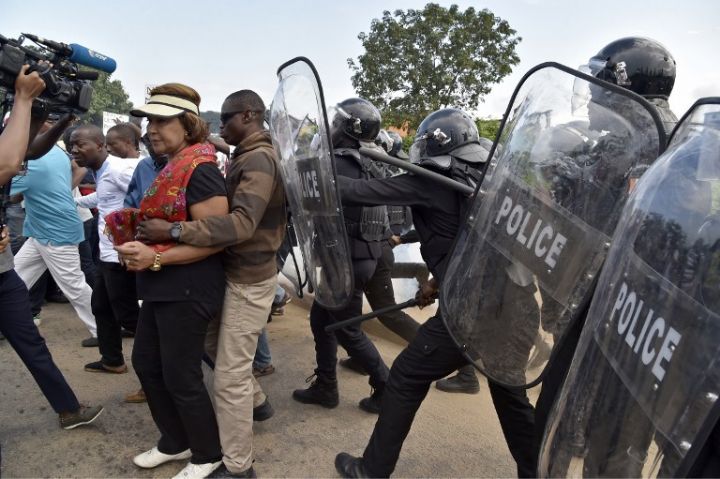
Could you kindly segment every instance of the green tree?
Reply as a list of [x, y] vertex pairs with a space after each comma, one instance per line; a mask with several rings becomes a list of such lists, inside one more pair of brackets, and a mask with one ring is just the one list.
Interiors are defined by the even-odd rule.
[[111, 80], [109, 74], [103, 72], [99, 72], [99, 79], [91, 83], [94, 89], [90, 107], [87, 113], [81, 116], [82, 120], [102, 127], [102, 111], [124, 114], [128, 114], [134, 105], [129, 101], [129, 96], [126, 92], [120, 80]]
[[521, 39], [506, 21], [494, 15], [488, 9], [478, 10], [471, 7], [462, 12], [456, 4], [446, 8], [430, 2], [421, 10], [397, 10], [393, 13], [384, 10], [382, 19], [372, 19], [369, 33], [362, 32], [358, 36], [366, 52], [356, 59], [347, 59], [353, 73], [351, 80], [358, 95], [371, 101], [383, 112], [385, 123], [400, 126], [407, 122], [411, 125], [418, 125], [427, 114], [440, 108], [454, 106], [468, 110], [475, 110], [482, 99], [491, 90], [491, 86], [509, 74], [519, 61], [515, 48]]
[[497, 135], [500, 125], [501, 119], [477, 119], [476, 123], [478, 130], [480, 136], [494, 141]]

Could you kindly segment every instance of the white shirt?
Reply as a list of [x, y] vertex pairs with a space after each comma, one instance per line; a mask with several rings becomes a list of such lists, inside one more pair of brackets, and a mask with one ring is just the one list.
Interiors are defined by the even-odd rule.
[[103, 163], [100, 169], [95, 172], [96, 180], [96, 192], [76, 199], [76, 203], [80, 206], [88, 208], [97, 207], [99, 215], [98, 225], [100, 261], [118, 263], [118, 256], [109, 237], [104, 233], [105, 227], [104, 217], [111, 212], [122, 209], [127, 190], [135, 169], [140, 160], [139, 158], [128, 158], [124, 159], [109, 155]]
[[[78, 215], [83, 223], [93, 218], [93, 216], [89, 209], [79, 206], [77, 206]], [[77, 204], [77, 199], [82, 197], [78, 187], [75, 187], [72, 191], [73, 198], [75, 199]]]

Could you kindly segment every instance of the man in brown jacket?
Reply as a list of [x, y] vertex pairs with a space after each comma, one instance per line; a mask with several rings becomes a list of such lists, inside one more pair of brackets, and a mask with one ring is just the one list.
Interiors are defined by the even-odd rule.
[[226, 290], [222, 319], [209, 326], [206, 349], [215, 362], [214, 396], [223, 454], [223, 465], [207, 477], [254, 477], [252, 439], [253, 416], [258, 420], [268, 419], [273, 412], [266, 396], [252, 374], [252, 364], [259, 336], [269, 316], [277, 282], [276, 253], [282, 242], [286, 220], [284, 190], [279, 170], [278, 158], [273, 148], [270, 135], [263, 125], [265, 105], [254, 91], [241, 90], [227, 97], [221, 108], [221, 137], [235, 149], [227, 169], [226, 181], [231, 210], [229, 215], [212, 217], [197, 221], [170, 223], [160, 220], [148, 220], [139, 227], [140, 238], [156, 242], [171, 240], [196, 246], [227, 247], [223, 253], [226, 276]]

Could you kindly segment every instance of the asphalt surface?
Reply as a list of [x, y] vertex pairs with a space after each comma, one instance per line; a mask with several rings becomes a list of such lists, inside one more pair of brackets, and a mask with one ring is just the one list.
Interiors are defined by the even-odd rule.
[[[69, 431], [60, 429], [56, 415], [7, 341], [0, 341], [0, 382], [3, 386], [0, 394], [2, 477], [173, 477], [185, 464], [181, 462], [170, 463], [151, 470], [138, 469], [132, 462], [131, 457], [156, 445], [158, 434], [146, 404], [124, 404], [123, 396], [138, 389], [138, 382], [131, 366], [128, 374], [114, 375], [84, 372], [83, 364], [100, 359], [97, 348], [80, 348], [80, 341], [88, 336], [87, 331], [68, 304], [50, 304], [43, 308], [41, 329], [56, 362], [82, 403], [105, 405], [105, 411], [94, 424]], [[358, 401], [371, 393], [367, 378], [339, 368], [340, 406], [331, 410], [292, 401], [291, 394], [294, 389], [306, 387], [305, 378], [311, 375], [314, 367], [314, 348], [306, 306], [295, 297], [283, 316], [276, 316], [268, 326], [275, 373], [259, 379], [276, 412], [270, 420], [255, 425], [255, 469], [259, 477], [338, 477], [334, 467], [334, 457], [340, 451], [361, 454], [373, 428], [376, 417], [357, 408]], [[481, 378], [481, 391], [478, 395], [447, 394], [432, 388], [420, 410], [404, 447], [395, 472], [395, 477], [513, 477], [516, 469], [504, 441], [485, 382]], [[402, 342], [376, 323], [366, 328], [389, 365], [402, 348]], [[124, 346], [128, 364], [133, 339], [124, 339]]]

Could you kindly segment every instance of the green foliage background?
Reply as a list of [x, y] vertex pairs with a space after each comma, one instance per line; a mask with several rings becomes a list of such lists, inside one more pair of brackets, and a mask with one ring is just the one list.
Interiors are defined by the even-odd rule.
[[91, 83], [94, 89], [89, 111], [81, 116], [81, 120], [95, 125], [102, 126], [102, 112], [104, 111], [122, 114], [128, 114], [133, 107], [133, 103], [129, 101], [129, 96], [126, 91], [120, 80], [112, 80], [109, 74], [103, 72], [99, 72], [99, 79]]
[[407, 121], [410, 126], [419, 124], [428, 113], [444, 107], [456, 107], [471, 111], [476, 110], [483, 97], [490, 92], [492, 86], [508, 75], [519, 61], [515, 49], [521, 39], [506, 21], [496, 16], [486, 9], [480, 10], [470, 7], [463, 11], [456, 4], [446, 8], [430, 2], [421, 10], [406, 10], [384, 11], [382, 18], [372, 20], [369, 33], [362, 32], [358, 36], [366, 52], [355, 59], [348, 59], [348, 64], [353, 72], [351, 80], [358, 95], [374, 103], [382, 112], [387, 123], [400, 127]]

